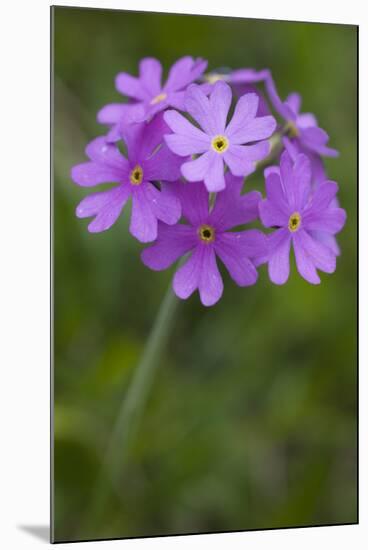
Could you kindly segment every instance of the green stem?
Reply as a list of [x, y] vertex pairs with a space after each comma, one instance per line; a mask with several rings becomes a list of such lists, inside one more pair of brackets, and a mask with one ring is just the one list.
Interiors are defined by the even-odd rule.
[[134, 371], [133, 376], [116, 418], [106, 450], [97, 481], [92, 491], [91, 506], [86, 512], [85, 523], [82, 527], [93, 526], [98, 520], [104, 509], [112, 489], [120, 494], [119, 486], [122, 471], [140, 422], [154, 378], [155, 373], [159, 364], [159, 358], [168, 338], [171, 328], [174, 315], [178, 301], [170, 286], [162, 302], [140, 361]]

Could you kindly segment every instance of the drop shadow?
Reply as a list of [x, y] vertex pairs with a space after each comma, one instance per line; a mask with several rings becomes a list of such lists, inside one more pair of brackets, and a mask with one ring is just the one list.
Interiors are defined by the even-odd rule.
[[26, 532], [44, 542], [49, 543], [50, 541], [50, 529], [48, 525], [19, 525], [18, 528], [23, 531]]

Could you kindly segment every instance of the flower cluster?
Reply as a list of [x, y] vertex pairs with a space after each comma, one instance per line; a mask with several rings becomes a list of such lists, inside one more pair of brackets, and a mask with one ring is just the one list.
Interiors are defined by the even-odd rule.
[[[185, 299], [198, 289], [202, 305], [211, 306], [219, 300], [223, 291], [223, 282], [217, 263], [219, 258], [237, 285], [248, 286], [256, 283], [259, 265], [267, 263], [271, 282], [282, 285], [288, 280], [290, 249], [292, 243], [298, 272], [308, 283], [319, 284], [318, 270], [328, 273], [335, 272], [336, 258], [340, 252], [335, 236], [344, 226], [346, 214], [337, 202], [338, 185], [326, 178], [322, 157], [336, 157], [338, 152], [328, 146], [329, 137], [311, 113], [300, 113], [301, 97], [294, 92], [281, 101], [269, 70], [239, 69], [226, 74], [206, 73], [207, 61], [184, 56], [171, 67], [166, 82], [162, 84], [162, 67], [158, 60], [149, 57], [140, 61], [138, 78], [122, 72], [116, 76], [116, 87], [129, 101], [107, 105], [98, 112], [97, 120], [108, 127], [104, 136], [95, 138], [86, 148], [88, 161], [73, 167], [70, 176], [79, 186], [90, 187], [105, 183], [116, 183], [113, 187], [89, 195], [77, 206], [76, 213], [79, 218], [92, 218], [87, 229], [93, 233], [109, 229], [117, 220], [130, 197], [132, 202], [130, 233], [142, 243], [152, 243], [141, 253], [142, 262], [153, 270], [165, 270], [183, 256], [173, 280], [173, 288], [178, 297]], [[243, 192], [244, 180], [260, 166], [264, 166], [266, 199], [257, 191]], [[245, 225], [257, 220], [272, 231], [267, 232]]]

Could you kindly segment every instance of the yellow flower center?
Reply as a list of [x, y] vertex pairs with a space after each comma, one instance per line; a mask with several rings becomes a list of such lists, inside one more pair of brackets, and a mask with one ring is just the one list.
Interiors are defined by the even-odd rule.
[[143, 179], [143, 170], [141, 166], [137, 165], [136, 165], [130, 173], [130, 180], [131, 184], [135, 185], [139, 185], [142, 183]]
[[227, 138], [226, 137], [221, 135], [216, 135], [212, 140], [211, 144], [214, 151], [218, 153], [222, 153], [226, 151], [227, 150], [229, 146], [229, 142]]
[[299, 213], [297, 212], [295, 212], [290, 216], [288, 224], [288, 228], [290, 232], [295, 232], [300, 228], [301, 222], [301, 217]]
[[160, 93], [160, 94], [153, 98], [150, 103], [151, 105], [155, 105], [165, 100], [167, 96], [167, 94], [165, 93]]
[[213, 227], [206, 224], [204, 224], [200, 226], [198, 230], [198, 234], [201, 240], [206, 243], [210, 243], [214, 241], [215, 239], [215, 230]]
[[226, 79], [225, 75], [222, 75], [218, 73], [210, 73], [205, 75], [205, 79], [208, 83], [213, 84], [220, 80], [226, 80]]
[[288, 121], [285, 126], [285, 131], [291, 139], [299, 136], [299, 131], [297, 127], [293, 121]]

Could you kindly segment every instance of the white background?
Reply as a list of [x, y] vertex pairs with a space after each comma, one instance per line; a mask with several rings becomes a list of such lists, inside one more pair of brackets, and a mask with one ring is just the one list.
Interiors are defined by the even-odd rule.
[[[49, 2], [41, 0], [2, 3], [0, 22], [0, 108], [0, 317], [1, 327], [0, 364], [1, 368], [0, 431], [0, 545], [5, 550], [44, 547], [45, 543], [23, 529], [28, 526], [48, 526], [49, 519], [49, 220]], [[214, 535], [203, 535], [160, 539], [83, 543], [83, 547], [122, 548], [126, 549], [155, 548], [257, 548], [307, 549], [314, 548], [367, 548], [368, 518], [367, 466], [368, 462], [367, 337], [367, 246], [368, 170], [367, 166], [368, 148], [367, 132], [368, 66], [367, 60], [368, 20], [364, 13], [365, 2], [353, 1], [336, 3], [332, 1], [258, 0], [254, 2], [196, 0], [152, 1], [135, 0], [134, 4], [123, 0], [71, 2], [65, 1], [59, 4], [161, 11], [360, 24], [360, 314], [360, 525]]]

